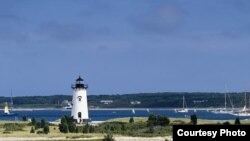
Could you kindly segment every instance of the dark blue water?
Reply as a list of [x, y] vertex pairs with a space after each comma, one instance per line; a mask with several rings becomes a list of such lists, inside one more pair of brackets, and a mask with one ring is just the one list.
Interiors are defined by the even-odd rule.
[[[135, 109], [135, 114], [132, 113], [132, 110], [114, 110], [110, 109], [112, 110], [91, 110], [89, 111], [90, 117], [92, 121], [102, 121], [114, 118], [133, 117], [146, 117], [151, 113], [153, 113], [159, 115], [164, 115], [170, 117], [182, 117], [180, 118], [188, 117], [192, 114], [196, 114], [199, 119], [204, 119], [223, 120], [227, 120], [234, 119], [237, 117], [232, 115], [226, 114], [216, 114], [209, 112], [205, 110], [198, 110], [194, 113], [194, 112], [190, 110], [189, 113], [177, 113], [173, 110], [165, 109], [150, 109], [149, 113], [148, 111], [142, 109], [138, 110]], [[49, 121], [53, 121], [58, 119], [64, 115], [66, 115], [70, 116], [70, 110], [60, 110], [56, 109], [58, 110], [42, 110], [22, 111], [13, 111], [19, 115], [15, 116], [1, 116], [0, 114], [0, 120], [22, 120], [23, 115], [27, 115], [30, 118], [34, 117], [35, 118], [39, 120], [43, 118], [47, 119]], [[242, 119], [249, 119], [250, 117], [239, 117]], [[1, 113], [4, 111], [0, 111]]]

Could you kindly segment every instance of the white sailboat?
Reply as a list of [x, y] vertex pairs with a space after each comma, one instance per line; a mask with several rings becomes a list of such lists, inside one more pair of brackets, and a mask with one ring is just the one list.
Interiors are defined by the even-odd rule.
[[244, 116], [242, 117], [246, 116], [250, 116], [250, 111], [247, 107], [247, 93], [245, 90], [244, 99], [245, 103], [243, 108], [240, 110], [232, 113], [232, 115], [239, 116]]
[[[224, 108], [222, 109], [220, 109], [212, 111], [210, 112], [217, 114], [229, 114], [233, 113], [233, 111], [234, 107], [231, 99], [229, 94], [227, 93], [228, 89], [227, 90], [227, 86], [225, 83], [225, 88], [226, 90], [224, 96]], [[231, 110], [227, 108], [227, 96], [228, 96], [230, 103], [232, 107], [232, 109]]]
[[132, 108], [132, 113], [135, 114], [135, 110], [133, 109]]
[[183, 108], [181, 109], [177, 109], [174, 111], [181, 113], [188, 113], [187, 105], [185, 100], [185, 96], [183, 96]]
[[12, 89], [11, 91], [11, 100], [10, 105], [10, 109], [9, 111], [8, 103], [6, 102], [4, 107], [4, 111], [2, 115], [7, 116], [13, 116], [18, 114], [12, 112], [13, 110], [13, 104], [12, 93]]

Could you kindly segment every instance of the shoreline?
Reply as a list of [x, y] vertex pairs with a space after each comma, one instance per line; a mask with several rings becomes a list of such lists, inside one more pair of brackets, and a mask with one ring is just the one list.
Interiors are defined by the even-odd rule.
[[[89, 110], [133, 110], [131, 109], [138, 110], [148, 110], [146, 109], [153, 110], [169, 110], [182, 109], [179, 107], [177, 108], [89, 108]], [[41, 110], [63, 110], [68, 111], [72, 109], [57, 108], [49, 107], [47, 108], [14, 108], [11, 110], [16, 111], [26, 111]], [[188, 108], [188, 110], [215, 110], [222, 109], [224, 108]], [[235, 110], [239, 109], [243, 109], [241, 108], [234, 108]], [[0, 110], [5, 110], [1, 108]]]

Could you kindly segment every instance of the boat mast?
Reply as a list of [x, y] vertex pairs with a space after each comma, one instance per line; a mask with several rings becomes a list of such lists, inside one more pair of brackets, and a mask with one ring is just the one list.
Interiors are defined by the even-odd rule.
[[185, 98], [183, 94], [183, 110], [185, 107]]
[[224, 102], [225, 106], [225, 111], [227, 107], [227, 84], [225, 84], [225, 96], [224, 100], [225, 98], [225, 104]]
[[12, 112], [13, 104], [12, 92], [12, 88], [11, 91], [11, 99], [10, 108]]
[[247, 105], [247, 96], [246, 94], [247, 92], [246, 93], [247, 89], [246, 91], [247, 87], [246, 89], [247, 85], [245, 82], [245, 105], [244, 106], [246, 109]]

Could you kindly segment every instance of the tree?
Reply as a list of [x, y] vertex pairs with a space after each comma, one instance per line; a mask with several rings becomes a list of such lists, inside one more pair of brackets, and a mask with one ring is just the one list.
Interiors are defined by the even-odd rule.
[[129, 123], [134, 123], [134, 118], [132, 116], [129, 120]]
[[197, 118], [196, 114], [194, 114], [190, 116], [191, 123], [194, 125], [198, 124], [197, 123]]
[[30, 131], [30, 133], [35, 133], [34, 127], [32, 127]]
[[76, 127], [75, 133], [79, 133], [79, 127]]
[[235, 124], [238, 125], [240, 125], [240, 123], [241, 125], [240, 120], [238, 116], [235, 120]]
[[44, 128], [46, 124], [46, 121], [43, 117], [41, 120], [41, 128]]
[[70, 133], [76, 132], [76, 125], [72, 123], [70, 124], [68, 124], [68, 128]]
[[45, 125], [43, 129], [43, 132], [46, 134], [50, 133], [49, 132], [49, 126], [47, 125]]
[[83, 128], [82, 132], [85, 133], [89, 133], [89, 124], [87, 122], [87, 124], [83, 126]]
[[59, 128], [60, 132], [64, 133], [68, 133], [69, 132], [68, 125], [65, 123], [61, 123], [60, 125], [59, 123]]
[[89, 128], [89, 133], [94, 133], [95, 131], [95, 130], [94, 126], [90, 125]]
[[23, 121], [27, 121], [28, 119], [26, 115], [25, 114], [22, 118]]
[[31, 123], [34, 127], [36, 124], [36, 119], [33, 117], [31, 121]]
[[37, 122], [35, 126], [35, 130], [41, 128], [41, 123], [39, 122]]
[[154, 132], [154, 128], [153, 124], [150, 124], [149, 127], [149, 133], [153, 133]]

